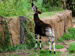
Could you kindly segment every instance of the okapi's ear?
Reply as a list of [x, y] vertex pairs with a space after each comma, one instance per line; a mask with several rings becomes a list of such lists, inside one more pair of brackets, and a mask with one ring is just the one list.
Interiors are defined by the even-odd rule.
[[40, 13], [42, 12], [38, 11], [39, 14], [42, 14]]
[[31, 3], [32, 7], [34, 6], [33, 2], [32, 5]]

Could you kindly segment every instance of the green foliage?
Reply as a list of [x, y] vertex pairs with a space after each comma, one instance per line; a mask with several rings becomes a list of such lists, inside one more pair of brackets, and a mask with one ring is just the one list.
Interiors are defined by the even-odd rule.
[[37, 6], [40, 11], [45, 12], [46, 12], [46, 11], [45, 7], [42, 6], [43, 2], [43, 0], [37, 0], [37, 2], [34, 1], [33, 3]]
[[57, 40], [59, 42], [63, 42], [63, 40], [60, 36]]
[[75, 42], [69, 45], [69, 49], [68, 49], [70, 53], [74, 53], [75, 51]]
[[69, 34], [65, 33], [64, 33], [62, 37], [63, 39], [68, 40], [72, 39], [72, 35], [68, 33]]
[[55, 48], [58, 49], [64, 48], [64, 46], [62, 45], [55, 45]]
[[18, 54], [14, 54], [10, 53], [8, 54], [4, 54], [1, 56], [20, 56]]
[[65, 44], [67, 45], [69, 43], [66, 42]]
[[[58, 49], [64, 48], [64, 46], [62, 45], [55, 45], [55, 48]], [[53, 46], [52, 47], [53, 49]]]
[[[6, 1], [2, 0], [4, 1], [0, 1], [0, 16], [3, 17], [7, 17], [18, 16], [23, 15], [29, 18], [30, 16], [27, 15], [27, 13], [32, 12], [31, 5], [32, 1], [31, 3], [31, 0], [17, 0], [13, 1], [15, 0], [10, 0]], [[61, 4], [60, 0], [58, 2], [57, 0], [55, 5], [55, 3], [53, 0], [49, 1], [41, 0], [37, 0], [37, 2], [34, 1], [33, 3], [38, 7], [40, 11], [45, 12], [56, 10], [57, 10], [61, 9], [59, 8], [61, 5]], [[58, 7], [57, 8], [57, 6], [58, 6]]]
[[55, 55], [53, 50], [50, 54], [49, 51], [43, 51], [45, 52], [41, 52], [40, 51], [39, 56], [60, 56], [61, 54], [61, 52], [57, 52]]
[[41, 50], [37, 52], [29, 52], [33, 54], [29, 55], [26, 56], [59, 56], [63, 53], [59, 52], [55, 52], [57, 53], [55, 55], [53, 50], [50, 54], [49, 51], [50, 50], [44, 50], [44, 48], [41, 52]]
[[[30, 20], [26, 22], [26, 24], [23, 23], [24, 26], [26, 30], [24, 31], [26, 31], [26, 35], [25, 44], [26, 44], [28, 49], [33, 48], [35, 44], [34, 33], [34, 28], [33, 30], [34, 24], [35, 23]], [[29, 26], [30, 24], [30, 28]], [[29, 28], [28, 29], [28, 27], [29, 27]]]
[[70, 29], [69, 27], [68, 31], [69, 29], [69, 34], [73, 35], [72, 36], [72, 40], [73, 38], [75, 41], [75, 28]]
[[12, 0], [7, 0], [9, 1], [0, 1], [0, 16], [5, 17], [9, 16], [7, 17], [12, 16], [17, 16], [22, 15], [26, 16], [26, 12], [32, 7], [30, 5], [32, 4], [27, 3], [30, 1], [28, 0], [14, 0], [16, 1]]
[[67, 0], [67, 9], [69, 9], [73, 11], [75, 11], [75, 7], [74, 3], [75, 5], [75, 0]]
[[7, 56], [20, 56], [16, 54], [11, 54], [11, 53]]
[[[10, 40], [9, 29], [7, 25], [7, 23], [5, 23], [5, 29], [6, 29], [4, 33], [4, 35], [1, 31], [0, 34], [0, 52], [4, 51], [5, 52], [9, 46], [10, 44]], [[3, 29], [4, 31], [4, 27], [3, 25]]]
[[[0, 46], [0, 52], [10, 52], [23, 50], [27, 48], [27, 45], [25, 44], [21, 44], [23, 45], [14, 45], [16, 46], [7, 45], [2, 48]], [[6, 47], [7, 46], [9, 47]]]
[[41, 48], [40, 53], [46, 53], [47, 51], [43, 49], [42, 50]]
[[75, 41], [75, 28], [70, 28], [68, 29], [69, 33], [64, 33], [62, 37], [58, 38], [59, 43], [60, 42], [63, 42], [63, 40], [69, 40], [74, 39]]
[[43, 4], [42, 5], [45, 9], [46, 11], [50, 11], [57, 10], [61, 5], [61, 0], [58, 1], [54, 0], [43, 0]]

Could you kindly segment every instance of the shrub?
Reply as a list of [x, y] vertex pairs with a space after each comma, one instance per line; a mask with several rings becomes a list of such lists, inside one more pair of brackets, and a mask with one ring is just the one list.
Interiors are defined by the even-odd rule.
[[72, 39], [72, 35], [68, 33], [69, 34], [65, 33], [64, 33], [62, 37], [64, 40], [68, 40]]
[[28, 49], [33, 48], [35, 44], [34, 31], [33, 26], [34, 28], [34, 22], [33, 22], [30, 20], [25, 23], [27, 24], [23, 23], [23, 24], [26, 30], [26, 34], [25, 43], [26, 44]]
[[64, 46], [62, 45], [55, 45], [55, 48], [58, 49], [64, 48]]
[[60, 37], [56, 40], [58, 40], [58, 42], [63, 42], [63, 41], [62, 37]]
[[5, 28], [3, 25], [3, 30], [6, 29], [5, 32], [5, 33], [4, 35], [1, 31], [0, 34], [0, 52], [5, 51], [3, 52], [7, 51], [7, 49], [10, 45], [10, 38], [9, 29], [7, 25], [7, 23], [3, 23], [5, 24]]
[[75, 40], [75, 28], [70, 29], [69, 27], [68, 31], [69, 29], [69, 34], [71, 34], [73, 39]]
[[17, 16], [22, 15], [26, 16], [26, 12], [32, 7], [30, 5], [32, 4], [27, 3], [30, 1], [28, 0], [14, 0], [16, 1], [12, 0], [7, 0], [9, 1], [0, 1], [0, 16], [3, 17], [4, 17]]
[[69, 45], [69, 50], [68, 48], [69, 52], [74, 53], [75, 51], [75, 42]]
[[41, 48], [40, 53], [46, 53], [47, 51], [43, 49], [42, 50]]

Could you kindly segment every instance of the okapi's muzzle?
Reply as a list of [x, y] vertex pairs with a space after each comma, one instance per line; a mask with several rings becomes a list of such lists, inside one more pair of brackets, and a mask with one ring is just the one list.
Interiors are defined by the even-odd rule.
[[32, 7], [33, 7], [33, 5], [35, 4], [31, 3]]

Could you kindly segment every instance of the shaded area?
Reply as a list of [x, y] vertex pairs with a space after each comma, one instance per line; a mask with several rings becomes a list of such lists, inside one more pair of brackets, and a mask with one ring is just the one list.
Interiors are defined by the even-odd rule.
[[67, 0], [67, 9], [72, 10], [72, 16], [75, 16], [75, 0]]
[[23, 24], [24, 23], [26, 23], [26, 17], [24, 16], [19, 16], [20, 24], [20, 44], [23, 44], [25, 42], [25, 38], [26, 34], [25, 28]]

